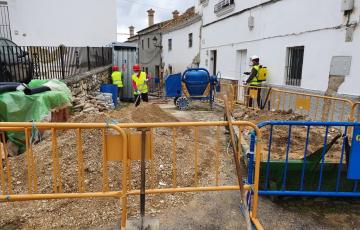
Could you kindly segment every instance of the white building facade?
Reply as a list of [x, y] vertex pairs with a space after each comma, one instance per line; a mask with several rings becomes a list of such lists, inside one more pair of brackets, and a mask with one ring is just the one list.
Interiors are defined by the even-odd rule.
[[344, 76], [344, 81], [337, 90], [339, 94], [354, 96], [360, 96], [360, 30], [359, 26], [360, 14], [360, 0], [349, 1], [333, 0], [275, 0], [200, 0], [197, 8], [202, 16], [202, 27], [200, 55], [201, 66], [209, 69], [212, 74], [220, 72], [223, 78], [241, 82], [246, 78], [241, 74], [249, 69], [249, 58], [253, 55], [259, 56], [261, 64], [267, 67], [269, 72], [267, 83], [291, 88], [325, 92], [328, 87], [329, 75]]
[[165, 76], [167, 74], [183, 72], [188, 68], [194, 67], [198, 67], [199, 63], [200, 38], [201, 22], [201, 16], [197, 15], [182, 23], [163, 31], [162, 34], [163, 59]]
[[61, 44], [68, 46], [104, 46], [116, 41], [117, 24], [116, 15], [116, 0], [108, 0], [104, 1], [94, 0], [9, 0], [5, 1], [0, 1], [1, 6], [9, 12], [1, 11], [4, 17], [8, 16], [10, 27], [12, 40], [19, 45], [30, 46], [57, 46]]

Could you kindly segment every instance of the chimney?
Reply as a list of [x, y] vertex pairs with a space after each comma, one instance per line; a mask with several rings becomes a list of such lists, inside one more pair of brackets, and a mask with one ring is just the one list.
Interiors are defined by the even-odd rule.
[[176, 10], [172, 12], [173, 16], [173, 19], [177, 19], [179, 16], [179, 11]]
[[148, 12], [148, 26], [150, 26], [154, 25], [154, 15], [155, 11], [152, 9], [150, 9], [146, 12]]
[[130, 26], [129, 29], [130, 38], [131, 37], [135, 36], [134, 35], [134, 28], [135, 30], [134, 26]]

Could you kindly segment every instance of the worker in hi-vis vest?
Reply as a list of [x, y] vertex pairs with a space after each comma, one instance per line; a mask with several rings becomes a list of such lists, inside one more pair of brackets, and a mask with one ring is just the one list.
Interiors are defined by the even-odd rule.
[[261, 101], [261, 88], [262, 82], [266, 80], [267, 75], [267, 71], [266, 67], [261, 66], [259, 62], [259, 57], [255, 55], [251, 57], [251, 72], [246, 72], [243, 74], [250, 75], [246, 81], [245, 84], [251, 86], [248, 88], [249, 102], [248, 104], [251, 108], [253, 104], [253, 100], [250, 94], [250, 90], [257, 90], [257, 104], [259, 108], [262, 108]]
[[118, 95], [120, 101], [122, 98], [122, 90], [123, 86], [122, 77], [122, 72], [120, 72], [118, 66], [117, 67], [116, 65], [112, 67], [112, 75], [111, 73], [112, 84], [116, 85], [118, 88]]
[[134, 90], [135, 102], [135, 106], [137, 107], [142, 99], [144, 102], [148, 102], [148, 89], [147, 82], [150, 80], [148, 76], [145, 72], [141, 71], [140, 67], [137, 63], [133, 66], [133, 70], [134, 72], [132, 76], [132, 85]]

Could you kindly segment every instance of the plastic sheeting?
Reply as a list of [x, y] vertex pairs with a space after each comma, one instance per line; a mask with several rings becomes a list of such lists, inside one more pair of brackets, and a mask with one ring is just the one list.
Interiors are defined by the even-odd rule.
[[[20, 91], [9, 92], [0, 94], [0, 122], [20, 122], [41, 121], [45, 119], [49, 120], [49, 114], [51, 114], [51, 110], [56, 107], [71, 106], [71, 92], [65, 84], [57, 80], [52, 80], [35, 84], [31, 84], [34, 88], [42, 85], [51, 88], [51, 91], [30, 95], [25, 95], [24, 92]], [[24, 132], [8, 132], [7, 135], [8, 139], [20, 147], [20, 151], [24, 151]]]
[[[48, 115], [51, 110], [56, 107], [62, 106], [71, 105], [71, 93], [65, 84], [59, 81], [51, 80], [52, 84], [59, 85], [66, 88], [66, 91], [49, 91], [41, 93], [30, 95], [25, 95], [23, 91], [19, 91], [4, 93], [0, 94], [0, 121], [15, 122], [37, 121], [41, 121], [44, 117]], [[53, 89], [46, 84], [42, 84], [54, 90]]]

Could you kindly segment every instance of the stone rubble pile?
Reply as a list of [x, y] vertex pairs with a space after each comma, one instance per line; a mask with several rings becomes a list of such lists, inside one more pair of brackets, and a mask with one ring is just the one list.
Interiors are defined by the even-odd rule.
[[76, 97], [73, 101], [73, 106], [74, 112], [91, 113], [95, 113], [107, 111], [115, 108], [112, 98], [112, 94], [110, 93], [106, 93], [96, 92], [92, 95], [88, 95], [80, 97]]

